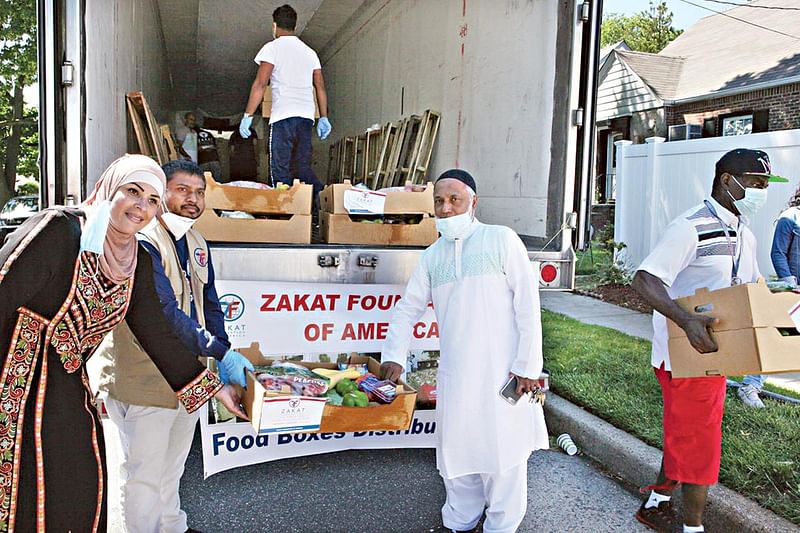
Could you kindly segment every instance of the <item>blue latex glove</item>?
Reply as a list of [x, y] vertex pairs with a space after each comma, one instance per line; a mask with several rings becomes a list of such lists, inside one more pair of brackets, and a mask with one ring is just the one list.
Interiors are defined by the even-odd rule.
[[239, 128], [239, 132], [242, 138], [246, 139], [251, 136], [250, 127], [252, 123], [253, 119], [253, 115], [248, 115], [245, 113], [242, 118], [240, 122]]
[[246, 386], [245, 370], [255, 371], [253, 365], [248, 359], [238, 352], [233, 350], [228, 350], [222, 360], [218, 362], [220, 378], [225, 384], [235, 383], [243, 387]]
[[317, 124], [317, 133], [320, 140], [325, 140], [329, 135], [331, 131], [332, 127], [327, 117], [320, 117]]

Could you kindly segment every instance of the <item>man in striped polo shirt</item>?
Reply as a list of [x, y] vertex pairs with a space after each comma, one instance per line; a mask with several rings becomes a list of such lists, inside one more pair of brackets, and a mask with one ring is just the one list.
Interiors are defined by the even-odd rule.
[[773, 175], [767, 153], [758, 150], [736, 149], [727, 153], [717, 162], [711, 195], [668, 224], [660, 241], [640, 265], [632, 285], [654, 307], [653, 322], [652, 365], [662, 390], [664, 438], [661, 470], [649, 496], [635, 516], [639, 521], [658, 531], [681, 531], [670, 504], [671, 493], [679, 483], [683, 484], [683, 532], [703, 531], [702, 520], [709, 487], [718, 481], [721, 451], [722, 423], [726, 385], [725, 376], [672, 379], [670, 366], [666, 318], [670, 318], [685, 331], [692, 346], [701, 354], [716, 351], [718, 346], [708, 332], [717, 319], [688, 312], [673, 301], [704, 287], [714, 290], [745, 282], [755, 282], [760, 276], [756, 256], [756, 240], [746, 221], [766, 202], [768, 182], [787, 182], [785, 178]]

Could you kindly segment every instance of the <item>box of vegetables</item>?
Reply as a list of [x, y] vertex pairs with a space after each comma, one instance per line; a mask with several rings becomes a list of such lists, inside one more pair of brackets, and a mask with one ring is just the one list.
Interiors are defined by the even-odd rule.
[[255, 372], [248, 372], [247, 387], [242, 393], [242, 403], [254, 429], [257, 433], [277, 432], [281, 433], [310, 432], [328, 433], [382, 430], [405, 430], [410, 426], [418, 393], [402, 381], [394, 383], [383, 381], [380, 376], [380, 363], [371, 357], [352, 355], [342, 367], [335, 363], [315, 363], [268, 359], [262, 354], [256, 342], [245, 348], [237, 349], [255, 365]]

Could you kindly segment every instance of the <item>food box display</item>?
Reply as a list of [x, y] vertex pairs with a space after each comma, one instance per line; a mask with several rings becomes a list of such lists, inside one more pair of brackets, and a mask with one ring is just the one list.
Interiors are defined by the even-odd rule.
[[334, 244], [345, 244], [399, 246], [428, 246], [437, 240], [438, 234], [434, 219], [426, 215], [418, 215], [407, 222], [387, 220], [341, 214], [322, 212], [320, 218], [320, 234], [324, 242]]
[[193, 226], [209, 241], [217, 242], [288, 243], [306, 244], [311, 242], [311, 229], [312, 223], [311, 212], [313, 187], [296, 179], [291, 187], [270, 189], [255, 189], [217, 183], [210, 174], [206, 172], [206, 209]]
[[[341, 405], [334, 405], [330, 402], [324, 403], [318, 429], [308, 429], [309, 424], [305, 420], [276, 429], [275, 424], [277, 419], [273, 398], [293, 398], [301, 401], [295, 403], [294, 409], [307, 408], [306, 415], [312, 406], [302, 404], [303, 399], [325, 400], [325, 398], [294, 395], [271, 394], [252, 372], [248, 372], [247, 387], [242, 394], [242, 403], [252, 425], [256, 432], [322, 432], [326, 433], [383, 430], [406, 430], [412, 422], [417, 392], [401, 381], [397, 382], [393, 401], [387, 404], [371, 405], [364, 407]], [[273, 361], [262, 354], [257, 343], [253, 343], [249, 347], [237, 349], [255, 365], [271, 365]], [[353, 364], [363, 364], [373, 374], [380, 375], [380, 365], [375, 359], [364, 356], [351, 356], [349, 362]], [[322, 363], [292, 362], [297, 365], [310, 369], [324, 368], [333, 371], [339, 369], [335, 363]]]
[[333, 244], [382, 245], [407, 246], [428, 246], [438, 238], [434, 217], [433, 200], [433, 186], [430, 182], [425, 186], [414, 186], [420, 190], [412, 190], [412, 185], [408, 185], [409, 190], [389, 190], [385, 192], [352, 187], [349, 181], [345, 179], [345, 183], [328, 185], [320, 194], [320, 232], [322, 241]]
[[347, 209], [345, 198], [345, 192], [368, 197], [377, 197], [379, 201], [373, 203], [382, 205], [381, 211], [370, 211], [377, 214], [399, 215], [408, 214], [425, 214], [434, 217], [433, 192], [433, 184], [429, 182], [422, 190], [390, 190], [385, 192], [354, 188], [348, 179], [343, 182], [326, 186], [320, 194], [320, 203], [322, 211], [335, 214], [352, 214], [352, 210]]
[[672, 321], [668, 319], [669, 351], [673, 377], [691, 377], [713, 375], [744, 375], [749, 374], [791, 372], [800, 370], [800, 335], [791, 316], [800, 310], [800, 294], [789, 292], [772, 293], [764, 282], [743, 284], [712, 291], [700, 289], [693, 295], [675, 300], [686, 310], [719, 319], [719, 323], [713, 326], [712, 336], [718, 346], [718, 351], [702, 355], [692, 347], [684, 331]]

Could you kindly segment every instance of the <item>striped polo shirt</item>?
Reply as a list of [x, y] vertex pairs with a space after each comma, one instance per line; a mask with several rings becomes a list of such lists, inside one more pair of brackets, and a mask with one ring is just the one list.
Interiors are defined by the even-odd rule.
[[[714, 290], [730, 286], [734, 259], [738, 257], [738, 277], [744, 282], [754, 282], [761, 276], [756, 261], [756, 238], [744, 221], [709, 197], [705, 201], [684, 212], [669, 224], [655, 247], [639, 266], [638, 270], [647, 272], [662, 280], [670, 297], [674, 299], [693, 294], [699, 287]], [[671, 370], [668, 352], [666, 317], [655, 311], [653, 315], [654, 336], [651, 362], [657, 369], [663, 362], [666, 370]]]

